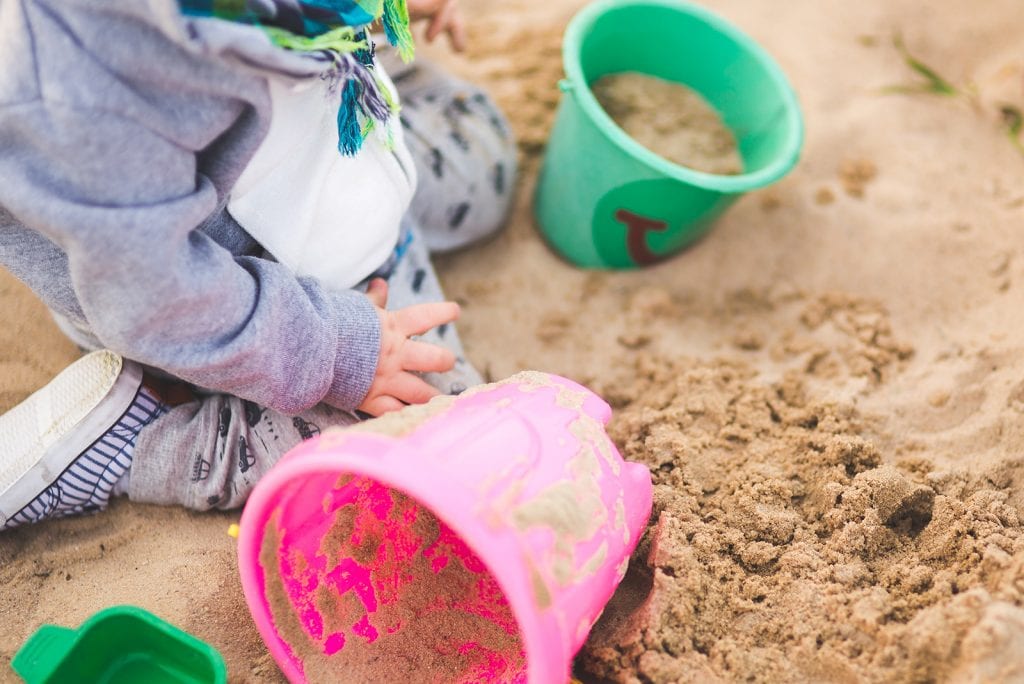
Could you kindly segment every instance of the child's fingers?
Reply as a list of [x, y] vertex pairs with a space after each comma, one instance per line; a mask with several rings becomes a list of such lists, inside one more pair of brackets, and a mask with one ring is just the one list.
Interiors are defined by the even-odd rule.
[[408, 341], [402, 346], [400, 363], [403, 370], [425, 372], [443, 372], [453, 369], [455, 362], [455, 356], [449, 349], [433, 344], [417, 341]]
[[451, 322], [457, 319], [460, 313], [459, 305], [454, 302], [438, 302], [413, 305], [399, 310], [394, 313], [399, 329], [404, 336], [418, 335], [440, 325]]
[[456, 0], [446, 0], [440, 9], [433, 17], [428, 27], [425, 38], [428, 42], [432, 42], [443, 31], [448, 27], [453, 13], [457, 10], [457, 4]]
[[443, 28], [441, 21], [443, 17], [444, 8], [448, 5], [445, 3], [440, 10], [435, 13], [431, 18], [424, 35], [425, 39], [429, 43], [434, 41]]
[[448, 33], [453, 49], [457, 52], [464, 52], [466, 45], [466, 32], [462, 12], [456, 7], [449, 24]]
[[363, 403], [358, 409], [373, 416], [380, 416], [390, 412], [401, 410], [405, 405], [397, 399], [388, 395], [379, 395]]
[[366, 293], [366, 295], [376, 307], [383, 309], [386, 307], [388, 292], [388, 286], [386, 281], [381, 278], [375, 278], [370, 281]]
[[441, 393], [421, 378], [407, 372], [403, 372], [391, 378], [388, 384], [388, 393], [398, 400], [407, 404], [422, 404]]

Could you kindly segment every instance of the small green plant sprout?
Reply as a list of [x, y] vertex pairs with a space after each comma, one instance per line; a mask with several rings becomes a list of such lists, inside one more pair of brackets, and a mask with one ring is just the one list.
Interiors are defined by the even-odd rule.
[[[905, 45], [901, 34], [897, 32], [893, 37], [893, 44], [902, 56], [905, 62], [922, 79], [915, 83], [889, 86], [882, 89], [882, 94], [932, 94], [947, 97], [964, 97], [979, 114], [985, 109], [981, 103], [976, 85], [972, 83], [959, 87], [940, 75], [936, 70], [910, 54]], [[1000, 105], [998, 110], [1002, 125], [1010, 142], [1020, 153], [1024, 154], [1024, 114], [1018, 106], [1005, 103]]]
[[1024, 116], [1019, 108], [1013, 105], [1005, 104], [1000, 107], [1000, 113], [1009, 138], [1018, 151], [1024, 154], [1024, 143], [1021, 139], [1021, 132], [1024, 127]]
[[912, 84], [893, 85], [883, 88], [883, 93], [890, 94], [905, 94], [924, 93], [945, 96], [956, 96], [964, 94], [958, 88], [932, 68], [910, 54], [905, 45], [901, 34], [897, 32], [893, 38], [893, 45], [900, 53], [909, 67], [924, 79], [920, 82]]

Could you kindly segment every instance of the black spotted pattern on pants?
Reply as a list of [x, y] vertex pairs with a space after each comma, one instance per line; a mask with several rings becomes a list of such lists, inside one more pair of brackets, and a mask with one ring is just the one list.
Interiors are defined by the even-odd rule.
[[412, 73], [398, 69], [403, 110], [401, 117], [405, 142], [416, 164], [418, 185], [410, 211], [423, 236], [430, 251], [447, 251], [460, 248], [492, 235], [502, 226], [510, 208], [517, 167], [517, 151], [508, 126], [500, 111], [490, 98], [477, 87], [446, 75], [433, 65], [425, 62]]

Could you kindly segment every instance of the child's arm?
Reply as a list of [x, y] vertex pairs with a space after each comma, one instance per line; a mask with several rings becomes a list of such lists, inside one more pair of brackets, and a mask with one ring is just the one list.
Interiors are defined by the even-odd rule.
[[[283, 412], [297, 412], [323, 401], [348, 410], [361, 404], [374, 378], [381, 342], [379, 316], [372, 302], [360, 292], [330, 292], [311, 279], [299, 279], [278, 263], [251, 257], [236, 257], [197, 228], [218, 211], [220, 203], [214, 181], [198, 168], [197, 154], [170, 130], [155, 131], [148, 126], [168, 123], [142, 112], [128, 116], [104, 110], [79, 108], [38, 98], [0, 108], [0, 203], [21, 224], [36, 230], [62, 249], [68, 264], [33, 263], [32, 269], [49, 269], [54, 277], [63, 277], [65, 267], [78, 304], [96, 337], [110, 349], [204, 387], [239, 396]], [[181, 116], [205, 114], [195, 109]]]

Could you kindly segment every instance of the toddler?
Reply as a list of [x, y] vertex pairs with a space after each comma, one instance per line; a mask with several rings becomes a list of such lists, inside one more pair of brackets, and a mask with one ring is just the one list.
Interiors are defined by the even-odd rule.
[[283, 453], [328, 426], [345, 425], [480, 383], [452, 327], [459, 306], [444, 300], [428, 254], [464, 246], [494, 233], [505, 219], [515, 174], [514, 145], [503, 117], [483, 92], [412, 58], [410, 18], [427, 20], [427, 40], [446, 32], [458, 50], [465, 39], [456, 0], [378, 0], [3, 0], [0, 14], [0, 262], [45, 301], [62, 330], [89, 353], [0, 419], [0, 525], [5, 527], [103, 509], [112, 495], [127, 494], [131, 500], [201, 509], [237, 507]]

